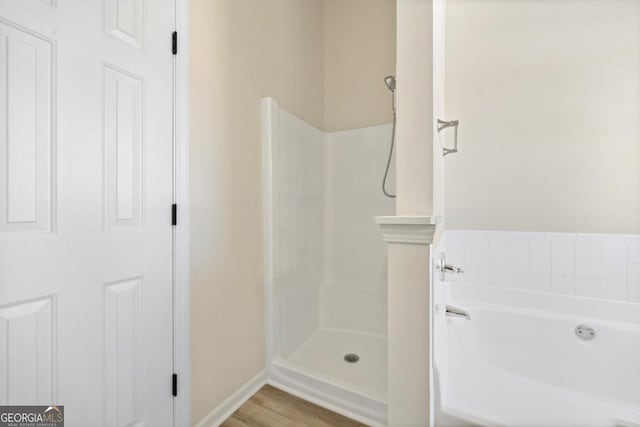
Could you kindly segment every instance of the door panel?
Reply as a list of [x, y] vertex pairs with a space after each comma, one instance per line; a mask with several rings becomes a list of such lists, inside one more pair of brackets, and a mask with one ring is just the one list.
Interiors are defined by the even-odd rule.
[[118, 70], [110, 65], [105, 65], [104, 71], [105, 79], [105, 125], [104, 130], [105, 158], [106, 224], [108, 228], [115, 227], [142, 226], [142, 180], [143, 172], [142, 168], [143, 114], [142, 106], [143, 94], [143, 79]]
[[55, 328], [53, 307], [55, 302], [51, 296], [37, 300], [13, 304], [0, 309], [0, 377], [5, 379], [0, 385], [0, 400], [5, 401], [42, 401], [51, 400], [53, 395], [54, 353], [55, 346], [53, 341]]
[[173, 398], [171, 394], [172, 356], [172, 105], [173, 59], [170, 42], [174, 24], [174, 0], [0, 0], [0, 404], [65, 404], [66, 426], [168, 426], [173, 424]]
[[142, 380], [142, 320], [141, 316], [142, 306], [142, 278], [135, 278], [107, 285], [105, 289], [105, 417], [106, 425], [135, 425], [143, 421]]
[[105, 31], [112, 36], [138, 49], [142, 49], [142, 38], [144, 33], [143, 4], [142, 0], [105, 0]]
[[51, 221], [51, 116], [53, 52], [51, 41], [37, 36], [19, 27], [0, 21], [0, 99], [4, 100], [0, 105], [0, 135], [0, 166], [5, 173], [0, 174], [0, 232], [31, 231], [50, 231]]

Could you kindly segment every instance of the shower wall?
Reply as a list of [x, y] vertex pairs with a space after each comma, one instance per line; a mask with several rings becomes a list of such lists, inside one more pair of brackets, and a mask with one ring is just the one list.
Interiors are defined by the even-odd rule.
[[640, 233], [640, 125], [640, 4], [635, 0], [517, 0], [447, 0], [446, 94], [447, 118], [460, 120], [460, 153], [446, 159], [446, 222], [449, 229], [508, 230], [602, 233]]
[[[395, 205], [394, 200], [384, 196], [381, 191], [381, 181], [387, 159], [391, 135], [391, 124], [327, 133], [325, 142], [326, 162], [325, 216], [326, 238], [324, 273], [324, 282], [320, 289], [320, 327], [353, 330], [382, 335], [386, 335], [387, 326], [386, 287], [387, 278], [386, 247], [380, 235], [379, 228], [371, 219], [376, 215], [394, 215]], [[391, 166], [389, 188], [394, 189], [395, 168]]]
[[337, 132], [324, 133], [281, 108], [274, 107], [278, 119], [268, 118], [276, 127], [271, 145], [272, 179], [271, 209], [273, 237], [273, 276], [275, 323], [275, 339], [281, 356], [288, 357], [315, 330], [321, 328], [346, 330], [384, 336], [386, 331], [386, 250], [372, 217], [378, 215], [391, 215], [394, 211], [394, 201], [381, 195], [380, 185], [389, 147], [391, 125], [383, 125]]
[[273, 244], [273, 281], [278, 295], [276, 311], [281, 354], [286, 357], [318, 328], [318, 288], [323, 281], [324, 223], [324, 193], [325, 181], [324, 170], [326, 137], [321, 131], [283, 109], [278, 108], [277, 137], [272, 146], [272, 200], [273, 212], [272, 219], [274, 239]]

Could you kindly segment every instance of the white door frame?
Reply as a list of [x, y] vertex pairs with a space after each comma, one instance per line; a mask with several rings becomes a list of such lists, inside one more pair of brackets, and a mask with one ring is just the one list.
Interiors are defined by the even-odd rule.
[[178, 375], [178, 393], [174, 400], [174, 427], [191, 427], [191, 406], [190, 389], [191, 385], [190, 294], [190, 233], [189, 220], [190, 216], [189, 193], [189, 98], [189, 0], [175, 0], [175, 30], [178, 34], [178, 53], [174, 58], [174, 201], [178, 206], [178, 222], [174, 230], [174, 299], [173, 303], [174, 373]]

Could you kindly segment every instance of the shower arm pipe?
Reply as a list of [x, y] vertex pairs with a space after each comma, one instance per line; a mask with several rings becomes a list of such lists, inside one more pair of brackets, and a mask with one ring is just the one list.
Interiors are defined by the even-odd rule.
[[458, 120], [446, 121], [437, 118], [437, 129], [438, 133], [448, 128], [453, 127], [454, 129], [454, 144], [453, 148], [448, 148], [443, 146], [443, 156], [454, 153], [458, 153], [458, 130], [459, 122]]

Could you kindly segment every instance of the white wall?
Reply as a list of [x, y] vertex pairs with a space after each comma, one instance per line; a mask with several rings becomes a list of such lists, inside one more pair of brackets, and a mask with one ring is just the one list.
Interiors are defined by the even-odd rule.
[[[388, 155], [391, 133], [391, 124], [326, 133], [326, 196], [325, 200], [326, 218], [325, 282], [320, 291], [321, 304], [320, 323], [322, 327], [354, 330], [386, 336], [387, 324], [386, 286], [387, 280], [386, 248], [377, 225], [371, 219], [379, 215], [393, 215], [395, 208], [395, 202], [382, 194], [381, 183]], [[390, 191], [394, 191], [395, 166], [392, 162], [388, 184]]]
[[447, 117], [460, 119], [460, 153], [446, 158], [446, 220], [448, 228], [611, 233], [639, 233], [640, 228], [640, 4], [635, 0], [482, 0], [448, 0], [447, 5]]

